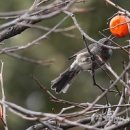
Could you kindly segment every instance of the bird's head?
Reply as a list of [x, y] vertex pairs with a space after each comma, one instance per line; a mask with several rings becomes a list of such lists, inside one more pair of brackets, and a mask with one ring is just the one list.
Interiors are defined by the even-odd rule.
[[107, 46], [111, 45], [112, 42], [111, 42], [110, 38], [103, 38], [98, 41], [98, 42], [105, 45], [109, 45]]

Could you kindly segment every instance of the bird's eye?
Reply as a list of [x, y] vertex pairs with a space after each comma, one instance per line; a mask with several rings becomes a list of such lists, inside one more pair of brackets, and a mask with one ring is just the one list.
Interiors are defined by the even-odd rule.
[[107, 39], [105, 42], [106, 46], [109, 42]]

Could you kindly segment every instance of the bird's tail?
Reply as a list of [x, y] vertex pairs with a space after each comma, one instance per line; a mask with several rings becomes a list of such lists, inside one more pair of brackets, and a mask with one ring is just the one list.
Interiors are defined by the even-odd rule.
[[68, 69], [64, 71], [64, 72], [60, 74], [60, 76], [55, 79], [51, 82], [51, 88], [53, 89], [58, 93], [62, 92], [65, 93], [66, 93], [66, 92], [68, 89], [71, 83], [74, 78], [80, 71], [80, 69], [76, 69], [68, 68]]

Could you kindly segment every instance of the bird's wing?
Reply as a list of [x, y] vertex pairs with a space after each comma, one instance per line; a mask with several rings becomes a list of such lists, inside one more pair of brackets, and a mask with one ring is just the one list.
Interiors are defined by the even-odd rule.
[[[87, 48], [85, 48], [81, 50], [70, 57], [69, 56], [69, 60], [75, 59], [77, 55], [86, 51], [87, 53], [88, 51]], [[92, 48], [97, 44], [90, 44], [89, 47], [90, 50], [92, 50]], [[90, 53], [88, 53], [88, 54], [89, 54]]]

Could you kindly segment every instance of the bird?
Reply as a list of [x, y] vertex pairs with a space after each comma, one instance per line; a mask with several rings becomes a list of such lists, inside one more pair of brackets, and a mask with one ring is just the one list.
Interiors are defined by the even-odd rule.
[[55, 79], [51, 81], [51, 89], [55, 90], [56, 93], [62, 93], [60, 92], [66, 93], [72, 82], [79, 73], [83, 71], [88, 71], [92, 72], [92, 67], [93, 65], [93, 69], [96, 70], [100, 68], [111, 58], [112, 54], [112, 49], [102, 45], [111, 45], [112, 41], [107, 37], [106, 37], [101, 39], [97, 42], [95, 42], [89, 45], [87, 49], [87, 47], [81, 50], [70, 57], [69, 59], [73, 60], [72, 64], [63, 72], [56, 78]]

